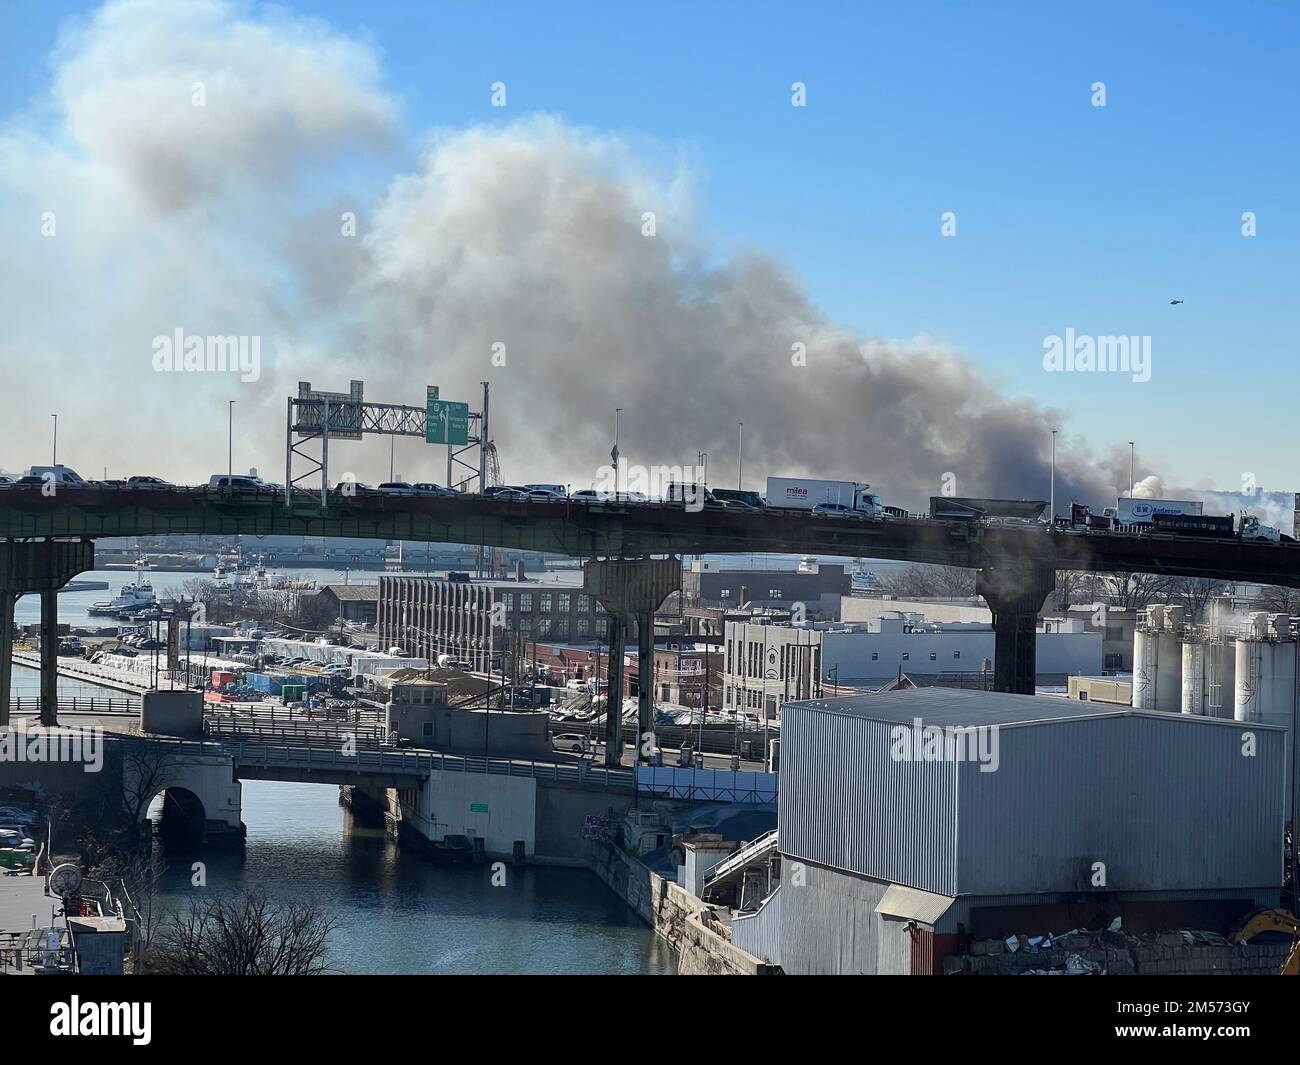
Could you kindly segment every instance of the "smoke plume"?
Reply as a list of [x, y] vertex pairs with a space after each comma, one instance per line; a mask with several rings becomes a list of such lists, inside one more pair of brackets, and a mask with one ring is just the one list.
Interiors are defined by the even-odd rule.
[[[870, 481], [889, 502], [916, 507], [950, 481], [957, 494], [1047, 498], [1051, 432], [1063, 415], [1014, 396], [1016, 381], [994, 382], [957, 352], [924, 337], [900, 341], [855, 333], [826, 318], [789, 268], [756, 248], [723, 254], [702, 239], [691, 212], [689, 169], [663, 168], [619, 139], [542, 115], [415, 138], [403, 127], [400, 102], [385, 90], [375, 50], [312, 20], [258, 14], [214, 0], [182, 5], [126, 0], [106, 6], [58, 44], [49, 95], [0, 129], [0, 221], [13, 238], [0, 251], [0, 308], [9, 327], [0, 341], [9, 416], [0, 427], [0, 462], [9, 470], [48, 460], [49, 413], [60, 413], [59, 458], [89, 476], [153, 473], [192, 483], [226, 467], [227, 400], [235, 399], [235, 466], [282, 478], [285, 398], [301, 379], [340, 392], [360, 377], [371, 400], [423, 404], [426, 383], [476, 408], [482, 380], [492, 384], [492, 430], [506, 480], [591, 484], [612, 445], [614, 407], [623, 407], [620, 450], [634, 464], [691, 465], [706, 450], [711, 483], [735, 483], [738, 422], [744, 421], [746, 486], [760, 488], [767, 474], [804, 474]], [[180, 327], [188, 334], [262, 337], [261, 379], [242, 385], [230, 374], [153, 372], [150, 342]], [[1057, 500], [1076, 498], [1101, 508], [1129, 483], [1127, 448], [1096, 450], [1062, 433], [1057, 464]], [[387, 479], [388, 440], [332, 448], [332, 474]], [[395, 469], [411, 480], [442, 480], [444, 451], [401, 440]]]

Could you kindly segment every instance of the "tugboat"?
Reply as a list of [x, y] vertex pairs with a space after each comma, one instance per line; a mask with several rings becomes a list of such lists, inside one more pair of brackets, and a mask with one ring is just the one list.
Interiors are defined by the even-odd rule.
[[446, 835], [440, 840], [433, 842], [429, 847], [428, 852], [431, 859], [439, 863], [456, 864], [470, 862], [475, 854], [472, 841], [466, 835]]

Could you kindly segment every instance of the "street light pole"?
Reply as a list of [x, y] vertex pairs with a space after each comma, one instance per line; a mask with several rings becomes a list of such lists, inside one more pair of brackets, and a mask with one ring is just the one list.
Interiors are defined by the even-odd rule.
[[53, 422], [53, 442], [52, 465], [57, 465], [57, 430], [58, 414], [52, 414]]
[[738, 466], [737, 491], [741, 490], [742, 485], [743, 463], [743, 420], [737, 423], [739, 428], [738, 451]]
[[233, 476], [233, 408], [235, 404], [236, 400], [228, 400], [228, 478]]
[[1056, 516], [1055, 499], [1055, 478], [1057, 437], [1058, 429], [1052, 429], [1052, 456], [1050, 490], [1050, 518], [1049, 525], [1054, 525]]
[[614, 470], [615, 499], [618, 499], [620, 491], [619, 480], [619, 449], [618, 445], [619, 437], [619, 416], [623, 408], [615, 408], [614, 431], [614, 444], [611, 454]]

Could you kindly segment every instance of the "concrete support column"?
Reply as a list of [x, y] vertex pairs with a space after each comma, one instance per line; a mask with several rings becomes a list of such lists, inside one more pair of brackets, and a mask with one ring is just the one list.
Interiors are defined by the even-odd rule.
[[41, 673], [40, 682], [40, 723], [44, 726], [58, 726], [57, 682], [58, 678], [58, 649], [57, 590], [45, 589], [40, 592]]
[[654, 647], [654, 614], [652, 610], [637, 613], [638, 635], [639, 694], [638, 699], [638, 744], [637, 761], [646, 761], [647, 736], [654, 731], [654, 682], [655, 670]]
[[624, 685], [623, 670], [626, 636], [626, 626], [622, 615], [609, 615], [608, 625], [609, 655], [607, 674], [606, 699], [606, 743], [605, 762], [607, 766], [621, 766], [623, 746], [621, 715]]
[[992, 613], [995, 642], [994, 691], [1034, 695], [1036, 675], [1036, 624], [1038, 614], [1055, 585], [1055, 570], [1049, 567], [1034, 564], [1012, 565], [982, 568], [977, 574], [977, 593], [984, 597]]
[[0, 729], [8, 727], [10, 720], [10, 708], [14, 620], [16, 596], [9, 591], [0, 589]]
[[12, 643], [11, 638], [15, 598], [21, 595], [39, 593], [41, 597], [42, 664], [40, 721], [44, 725], [57, 725], [57, 591], [77, 574], [94, 568], [94, 540], [0, 540], [0, 620], [5, 630], [0, 643], [0, 653], [4, 660], [0, 675], [3, 692], [0, 696], [0, 726], [7, 722]]
[[614, 559], [591, 561], [584, 566], [583, 592], [595, 596], [611, 617], [611, 683], [607, 708], [607, 716], [621, 717], [621, 689], [613, 686], [615, 660], [621, 673], [621, 661], [627, 626], [635, 617], [639, 624], [639, 735], [637, 741], [637, 759], [649, 761], [649, 746], [645, 740], [653, 725], [654, 657], [654, 613], [666, 598], [681, 587], [681, 563], [679, 558], [646, 559]]

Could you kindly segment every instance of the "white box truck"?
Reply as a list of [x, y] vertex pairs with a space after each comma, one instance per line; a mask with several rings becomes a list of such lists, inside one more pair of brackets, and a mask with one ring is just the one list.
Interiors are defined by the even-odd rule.
[[768, 477], [767, 482], [767, 507], [774, 508], [809, 510], [822, 503], [833, 503], [843, 505], [864, 513], [879, 516], [884, 512], [879, 496], [867, 491], [870, 486], [864, 483], [806, 478]]
[[1127, 497], [1118, 498], [1117, 519], [1120, 524], [1150, 524], [1154, 515], [1177, 515], [1198, 516], [1202, 515], [1202, 503], [1197, 501]]

